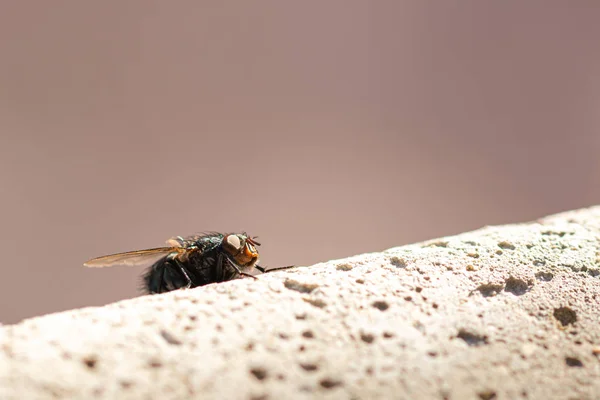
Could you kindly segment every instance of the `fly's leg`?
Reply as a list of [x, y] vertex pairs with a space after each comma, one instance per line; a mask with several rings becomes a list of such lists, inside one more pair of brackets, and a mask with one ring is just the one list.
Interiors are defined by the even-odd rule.
[[240, 275], [247, 277], [253, 278], [254, 279], [258, 279], [257, 277], [251, 274], [246, 273], [241, 271], [237, 266], [234, 266]]
[[219, 254], [217, 258], [215, 275], [217, 283], [218, 282], [222, 282], [224, 279], [223, 259], [223, 254]]
[[236, 272], [242, 276], [254, 278], [252, 279], [258, 279], [258, 278], [252, 275], [242, 271], [239, 268], [236, 264], [227, 258], [227, 259], [236, 271]]
[[294, 268], [296, 267], [295, 265], [291, 265], [289, 266], [272, 268], [268, 269], [264, 267], [257, 265], [255, 265], [255, 268], [261, 272], [264, 273], [272, 272], [282, 270]]
[[[239, 275], [256, 279], [259, 279], [254, 276], [250, 274], [244, 272], [240, 270], [240, 268], [232, 261], [227, 257], [226, 256], [226, 261], [228, 261], [230, 265], [234, 268]], [[218, 264], [218, 268], [222, 269], [223, 258], [223, 254], [219, 254]], [[223, 275], [221, 277], [223, 280]], [[224, 272], [221, 273], [224, 274]]]
[[188, 289], [192, 286], [192, 282], [189, 276], [185, 270], [181, 263], [176, 256], [177, 255], [172, 255], [168, 257], [168, 260], [175, 266], [179, 268], [179, 269], [186, 281], [186, 285], [182, 288]]

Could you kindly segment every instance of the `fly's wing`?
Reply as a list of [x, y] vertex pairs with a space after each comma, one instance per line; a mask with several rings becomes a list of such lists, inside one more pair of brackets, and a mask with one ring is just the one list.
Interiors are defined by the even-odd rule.
[[86, 267], [102, 267], [125, 266], [148, 266], [153, 264], [173, 253], [180, 253], [184, 251], [184, 248], [172, 247], [161, 247], [163, 248], [158, 248], [134, 251], [104, 256], [92, 259], [83, 264]]
[[171, 238], [166, 241], [166, 244], [171, 246], [174, 247], [184, 247], [186, 244], [186, 238], [185, 238], [181, 236], [176, 236]]

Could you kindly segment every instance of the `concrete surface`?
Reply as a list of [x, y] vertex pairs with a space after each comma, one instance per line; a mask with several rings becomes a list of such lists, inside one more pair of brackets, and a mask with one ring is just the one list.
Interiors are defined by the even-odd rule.
[[407, 398], [416, 399], [600, 399], [600, 206], [541, 219], [535, 223], [484, 228], [474, 232], [261, 276], [258, 280], [244, 279], [190, 290], [133, 299], [98, 308], [81, 309], [34, 318], [0, 329], [0, 399], [256, 399], [311, 398], [342, 399]]

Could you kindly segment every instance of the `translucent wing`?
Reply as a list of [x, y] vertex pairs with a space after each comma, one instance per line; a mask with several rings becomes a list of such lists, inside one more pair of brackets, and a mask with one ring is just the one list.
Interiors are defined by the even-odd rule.
[[181, 236], [177, 236], [171, 238], [166, 241], [166, 244], [171, 246], [174, 247], [184, 247], [186, 243], [186, 238], [185, 238]]
[[149, 266], [172, 253], [180, 253], [186, 250], [179, 247], [161, 247], [163, 248], [158, 248], [134, 251], [104, 256], [92, 259], [83, 264], [86, 267], [102, 267], [125, 266]]

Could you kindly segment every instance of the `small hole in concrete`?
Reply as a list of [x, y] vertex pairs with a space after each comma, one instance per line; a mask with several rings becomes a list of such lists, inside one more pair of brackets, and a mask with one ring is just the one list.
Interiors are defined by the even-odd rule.
[[300, 282], [295, 280], [289, 279], [285, 279], [287, 280], [283, 283], [285, 287], [291, 290], [297, 291], [301, 293], [309, 293], [313, 291], [315, 289], [319, 287], [320, 286], [316, 284]]
[[124, 389], [128, 389], [133, 386], [133, 382], [127, 380], [123, 380], [119, 382], [120, 386]]
[[406, 296], [405, 295], [404, 300], [408, 301], [412, 301], [412, 296]]
[[86, 357], [82, 360], [85, 366], [89, 368], [89, 369], [93, 369], [96, 368], [97, 364], [98, 361], [96, 357], [92, 356], [87, 356], [89, 357]]
[[372, 306], [382, 311], [384, 311], [388, 309], [389, 307], [388, 303], [384, 301], [376, 301], [372, 303]]
[[484, 297], [488, 297], [497, 295], [503, 288], [503, 286], [499, 284], [495, 284], [489, 283], [487, 284], [483, 284], [477, 287], [477, 289]]
[[250, 398], [250, 400], [268, 400], [268, 394], [262, 394], [258, 395], [252, 395]]
[[301, 368], [302, 368], [307, 371], [314, 371], [318, 370], [318, 365], [311, 363], [300, 363]]
[[560, 231], [562, 232], [552, 231], [545, 231], [547, 232], [542, 232], [542, 235], [559, 235], [557, 236], [562, 237], [568, 232]]
[[421, 287], [417, 287], [416, 286], [415, 291], [418, 293], [422, 292], [423, 288]]
[[564, 326], [575, 323], [577, 321], [577, 317], [576, 312], [568, 307], [562, 307], [554, 309], [553, 316]]
[[566, 365], [568, 365], [570, 367], [582, 367], [584, 366], [582, 362], [577, 358], [573, 357], [566, 357], [565, 359]]
[[541, 281], [550, 281], [552, 280], [554, 276], [553, 273], [549, 272], [542, 271], [535, 274], [536, 279], [540, 280]]
[[150, 360], [149, 365], [150, 367], [155, 368], [159, 368], [163, 366], [162, 362], [158, 360]]
[[432, 241], [434, 242], [430, 242], [423, 245], [422, 247], [440, 247], [444, 248], [448, 246], [449, 242], [445, 241]]
[[487, 344], [487, 336], [483, 335], [463, 329], [460, 329], [458, 335], [456, 336], [466, 342], [470, 346], [478, 346], [482, 345]]
[[326, 307], [327, 303], [320, 299], [302, 299], [306, 302], [318, 308], [322, 308]]
[[345, 271], [349, 271], [353, 268], [350, 264], [344, 263], [345, 264], [340, 264], [336, 266], [336, 270]]
[[498, 243], [498, 246], [503, 249], [515, 250], [515, 246], [511, 243], [507, 241], [502, 241]]
[[364, 280], [359, 278], [360, 279], [356, 279], [356, 282], [360, 284], [364, 284], [365, 281]]
[[182, 343], [181, 341], [172, 334], [169, 332], [165, 330], [161, 330], [160, 333], [164, 340], [168, 343], [172, 345], [181, 345]]
[[482, 400], [492, 400], [498, 397], [495, 391], [489, 390], [485, 390], [487, 391], [480, 392], [478, 393], [478, 397]]
[[251, 351], [253, 350], [255, 345], [254, 344], [253, 342], [249, 342], [245, 347], [246, 352], [247, 351]]
[[525, 281], [521, 279], [510, 276], [506, 281], [504, 290], [518, 296], [525, 294], [529, 289], [530, 285]]
[[389, 338], [393, 338], [395, 336], [394, 333], [390, 332], [384, 332], [383, 335], [383, 337], [389, 339]]
[[262, 380], [266, 379], [268, 374], [267, 373], [266, 369], [265, 369], [261, 367], [257, 367], [250, 369], [250, 373], [257, 379], [262, 381]]
[[314, 338], [314, 335], [312, 331], [308, 330], [302, 333], [302, 336], [306, 338]]
[[367, 343], [373, 343], [373, 342], [375, 339], [374, 335], [365, 333], [361, 333], [361, 340]]
[[342, 385], [342, 383], [341, 381], [329, 378], [325, 378], [320, 381], [320, 385], [324, 388], [327, 389], [331, 389], [336, 387]]
[[403, 259], [395, 256], [393, 257], [391, 257], [390, 260], [391, 264], [398, 268], [404, 268], [407, 266], [407, 262]]

